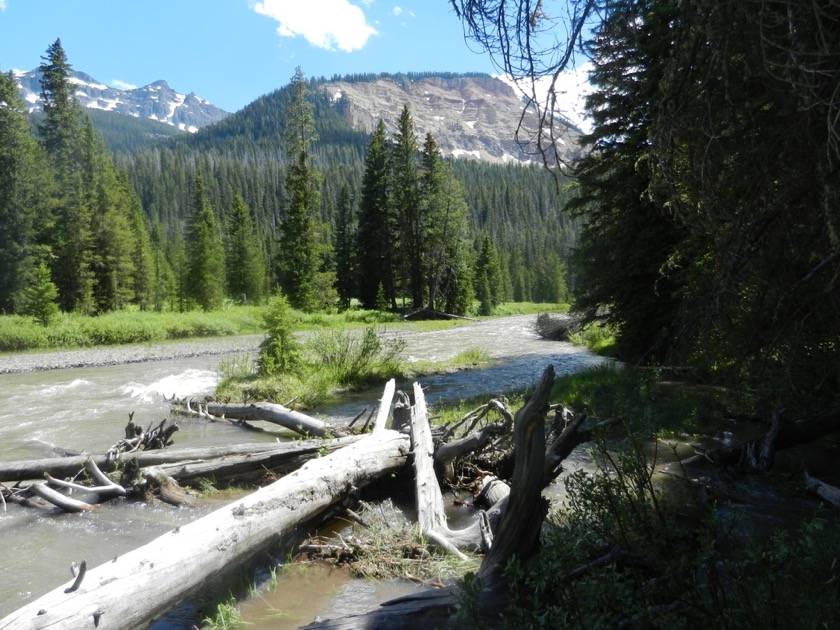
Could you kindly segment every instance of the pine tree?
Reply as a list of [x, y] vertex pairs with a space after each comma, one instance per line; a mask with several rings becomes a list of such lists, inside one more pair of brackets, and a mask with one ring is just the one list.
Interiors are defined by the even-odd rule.
[[314, 157], [309, 150], [316, 139], [313, 108], [308, 99], [309, 91], [302, 70], [298, 67], [290, 85], [291, 94], [286, 104], [286, 145], [290, 161], [287, 172], [285, 185], [288, 199], [285, 209], [279, 246], [279, 275], [282, 288], [292, 306], [305, 311], [315, 310], [318, 300], [313, 282], [319, 267], [315, 218], [320, 206], [320, 175], [314, 166]]
[[72, 71], [60, 41], [56, 40], [48, 49], [40, 67], [44, 116], [40, 128], [40, 138], [55, 173], [58, 186], [58, 195], [56, 217], [49, 240], [56, 261], [53, 267], [53, 278], [58, 288], [60, 305], [63, 310], [89, 312], [93, 310], [91, 254], [93, 248], [91, 231], [92, 171], [90, 161], [85, 159], [84, 132], [84, 115], [76, 98], [70, 80]]
[[589, 79], [596, 89], [586, 100], [594, 125], [592, 133], [583, 138], [590, 150], [578, 165], [579, 196], [569, 202], [570, 209], [583, 219], [584, 225], [571, 263], [576, 276], [574, 306], [591, 320], [604, 319], [617, 326], [619, 343], [628, 359], [661, 358], [671, 336], [678, 304], [675, 281], [671, 273], [676, 269], [669, 261], [682, 234], [670, 215], [650, 199], [649, 145], [652, 136], [650, 106], [659, 96], [670, 32], [668, 16], [663, 14], [661, 20], [648, 10], [648, 3], [621, 5], [609, 14], [591, 44], [594, 67]]
[[482, 237], [479, 252], [475, 262], [474, 283], [476, 297], [479, 301], [479, 314], [484, 316], [491, 315], [494, 307], [501, 303], [501, 272], [497, 250], [489, 235], [486, 231]]
[[58, 313], [57, 299], [58, 291], [55, 285], [51, 280], [49, 268], [42, 261], [36, 268], [33, 283], [27, 288], [24, 298], [24, 304], [23, 313], [33, 317], [44, 326], [48, 326]]
[[245, 203], [241, 195], [237, 194], [227, 212], [226, 251], [227, 279], [228, 292], [231, 297], [244, 303], [262, 304], [266, 289], [266, 266], [263, 249], [256, 229], [250, 208]]
[[443, 302], [447, 311], [456, 314], [465, 314], [470, 306], [472, 292], [466, 253], [467, 223], [467, 207], [462, 186], [454, 177], [448, 164], [442, 160], [437, 144], [432, 135], [427, 133], [424, 142], [421, 160], [420, 193], [421, 201], [418, 220], [421, 269], [429, 309], [437, 308], [439, 300]]
[[0, 73], [0, 152], [0, 313], [14, 313], [21, 309], [24, 288], [34, 279], [37, 221], [46, 214], [44, 199], [49, 190], [44, 175], [46, 168], [42, 155], [32, 137], [25, 106], [19, 95], [16, 80], [12, 72]]
[[389, 184], [390, 176], [388, 143], [384, 121], [380, 118], [368, 144], [360, 200], [356, 246], [357, 250], [359, 298], [365, 308], [372, 309], [385, 303], [396, 309], [395, 273], [393, 264], [394, 254], [394, 238]]
[[70, 81], [73, 71], [62, 45], [58, 38], [47, 50], [39, 69], [42, 74], [41, 83], [44, 116], [39, 129], [41, 138], [47, 153], [57, 162], [68, 168], [76, 162], [76, 158], [73, 154], [78, 147], [77, 141], [83, 122], [84, 114], [75, 96], [75, 91]]
[[193, 205], [187, 232], [186, 244], [185, 295], [206, 311], [221, 307], [224, 297], [225, 262], [223, 245], [215, 213], [207, 201], [207, 195], [202, 173], [198, 172], [195, 177], [193, 188]]
[[413, 121], [408, 106], [404, 104], [398, 123], [397, 131], [391, 152], [392, 194], [391, 198], [398, 227], [396, 247], [400, 258], [400, 288], [410, 295], [413, 309], [423, 307], [424, 294], [423, 253], [426, 242], [427, 228], [421, 215], [418, 171], [417, 164], [418, 150]]
[[340, 307], [346, 309], [350, 307], [352, 297], [356, 295], [357, 278], [355, 242], [356, 241], [355, 212], [349, 188], [346, 184], [342, 184], [338, 196], [335, 223], [336, 223], [334, 244], [336, 277], [336, 287]]

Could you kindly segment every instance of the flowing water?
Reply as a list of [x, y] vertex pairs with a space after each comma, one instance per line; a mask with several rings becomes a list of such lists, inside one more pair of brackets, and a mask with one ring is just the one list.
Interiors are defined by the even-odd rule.
[[[138, 362], [110, 365], [16, 372], [22, 360], [14, 355], [0, 355], [0, 462], [51, 457], [55, 448], [101, 453], [120, 439], [131, 411], [137, 423], [147, 426], [168, 416], [171, 396], [200, 398], [214, 390], [221, 361], [256, 351], [260, 337], [240, 339], [235, 351], [225, 351], [230, 340], [191, 342], [185, 356], [163, 360], [147, 360], [160, 354], [155, 347], [138, 357], [135, 349], [64, 352], [57, 363], [35, 355], [34, 364], [52, 365], [79, 362], [115, 362], [113, 353]], [[0, 618], [47, 591], [70, 580], [70, 563], [84, 558], [91, 567], [145, 543], [176, 526], [190, 521], [218, 507], [214, 505], [188, 509], [114, 501], [90, 513], [72, 514], [8, 506], [0, 515], [0, 535], [5, 547], [0, 570]], [[445, 360], [468, 348], [481, 348], [498, 362], [485, 369], [422, 378], [430, 405], [441, 399], [456, 400], [476, 395], [490, 396], [535, 385], [547, 364], [553, 364], [558, 374], [572, 373], [597, 364], [603, 360], [571, 344], [542, 340], [531, 330], [536, 316], [515, 316], [473, 323], [444, 331], [399, 335], [405, 339], [407, 357], [418, 360]], [[341, 600], [352, 601], [357, 609], [374, 608], [386, 593], [396, 593], [406, 585], [385, 584], [374, 587], [335, 573], [326, 581], [332, 594], [320, 604], [308, 598], [304, 622], [327, 610], [343, 610]], [[186, 419], [174, 439], [178, 446], [204, 446], [261, 439], [275, 441], [275, 433], [246, 433], [227, 423], [211, 423]], [[381, 392], [371, 390], [337, 402], [315, 414], [329, 420], [354, 417], [361, 408], [374, 404]], [[275, 617], [272, 627], [294, 627], [281, 625]], [[107, 361], [96, 359], [100, 354], [109, 356]]]

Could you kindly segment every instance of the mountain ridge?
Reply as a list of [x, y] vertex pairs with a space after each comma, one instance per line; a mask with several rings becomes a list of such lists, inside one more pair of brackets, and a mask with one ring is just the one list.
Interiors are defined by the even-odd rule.
[[[172, 89], [165, 80], [159, 80], [143, 87], [124, 89], [109, 86], [80, 71], [73, 71], [70, 81], [76, 86], [75, 95], [84, 108], [115, 112], [126, 115], [153, 120], [190, 133], [220, 121], [231, 114], [192, 93], [182, 94]], [[31, 113], [42, 109], [43, 102], [40, 96], [41, 71], [37, 69], [26, 72], [15, 72], [21, 96]]]

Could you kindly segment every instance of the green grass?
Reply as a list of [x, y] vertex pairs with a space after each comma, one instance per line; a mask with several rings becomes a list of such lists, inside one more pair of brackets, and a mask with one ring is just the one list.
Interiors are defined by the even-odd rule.
[[252, 306], [237, 306], [214, 312], [195, 311], [183, 313], [166, 312], [162, 313], [128, 310], [105, 314], [94, 317], [75, 314], [60, 314], [50, 326], [43, 327], [31, 318], [19, 316], [0, 316], [0, 351], [8, 352], [151, 343], [180, 339], [237, 335], [261, 332], [261, 308]]
[[615, 331], [612, 327], [595, 324], [591, 324], [579, 332], [569, 335], [569, 341], [574, 344], [586, 347], [595, 353], [604, 356], [616, 356], [616, 338]]
[[550, 313], [564, 313], [569, 311], [570, 305], [566, 303], [545, 303], [523, 302], [506, 302], [496, 306], [493, 310], [493, 316], [527, 315], [531, 314]]

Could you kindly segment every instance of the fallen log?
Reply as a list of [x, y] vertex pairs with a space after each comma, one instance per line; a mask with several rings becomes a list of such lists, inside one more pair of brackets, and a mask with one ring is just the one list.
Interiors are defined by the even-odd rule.
[[[283, 442], [272, 442], [252, 443], [227, 446], [175, 448], [152, 451], [141, 451], [121, 455], [120, 461], [126, 463], [137, 460], [139, 467], [157, 466], [181, 462], [217, 460], [219, 464], [226, 458], [243, 457], [247, 458], [259, 453], [277, 453], [281, 459], [285, 456], [293, 458], [296, 451], [303, 453], [317, 452], [322, 449], [327, 451], [344, 446], [360, 438], [353, 436], [331, 440], [299, 440]], [[0, 462], [0, 481], [9, 482], [35, 480], [41, 480], [45, 473], [57, 478], [74, 477], [84, 467], [87, 460], [91, 458], [101, 470], [109, 472], [115, 469], [115, 462], [109, 462], [106, 455], [81, 455], [70, 457], [61, 457], [11, 462]]]
[[411, 437], [415, 478], [415, 500], [421, 534], [448, 552], [466, 560], [466, 556], [458, 549], [467, 549], [471, 551], [484, 551], [487, 547], [487, 543], [482, 531], [487, 531], [486, 516], [484, 521], [480, 518], [463, 530], [452, 530], [448, 527], [442, 495], [434, 467], [434, 448], [424, 395], [419, 383], [414, 383], [415, 404], [412, 411], [411, 426]]
[[835, 507], [840, 508], [840, 488], [829, 484], [811, 476], [806, 470], [803, 476], [806, 489], [814, 493], [822, 499]]
[[772, 467], [775, 452], [803, 444], [807, 444], [827, 435], [840, 432], [840, 406], [834, 406], [812, 416], [794, 421], [785, 421], [780, 413], [774, 413], [770, 429], [759, 437], [749, 441], [702, 453], [680, 461], [682, 467], [700, 463], [708, 463], [737, 466], [746, 470], [766, 470]]
[[[97, 628], [101, 630], [118, 630], [143, 626], [196, 591], [207, 582], [249, 561], [299, 524], [315, 517], [355, 489], [404, 466], [409, 449], [408, 437], [383, 429], [325, 457], [310, 461], [301, 469], [250, 495], [189, 524], [181, 526], [146, 545], [87, 571], [84, 580], [75, 591], [67, 593], [65, 583], [0, 620], [2, 630], [74, 630], [80, 628]], [[127, 597], [126, 593], [142, 593], [141, 597]]]
[[186, 460], [155, 465], [150, 463], [144, 464], [162, 472], [183, 484], [189, 484], [200, 479], [208, 479], [220, 486], [235, 481], [240, 484], [261, 481], [270, 475], [281, 476], [299, 468], [309, 460], [329, 453], [360, 440], [364, 436], [349, 436], [330, 440], [305, 440], [283, 443], [276, 448], [255, 453], [202, 459]]
[[50, 503], [64, 511], [74, 513], [74, 512], [89, 511], [95, 509], [94, 505], [65, 495], [52, 489], [42, 482], [38, 482], [29, 486], [28, 490], [33, 494]]
[[[510, 496], [499, 503], [508, 502], [509, 507], [504, 511], [493, 545], [483, 561], [477, 575], [481, 588], [475, 603], [476, 619], [471, 620], [476, 627], [497, 627], [499, 614], [506, 604], [506, 583], [504, 572], [507, 562], [514, 558], [525, 562], [537, 552], [539, 534], [548, 506], [541, 494], [544, 478], [545, 433], [544, 420], [549, 407], [548, 400], [554, 380], [554, 369], [550, 365], [544, 372], [541, 380], [530, 400], [515, 416], [515, 440], [516, 458]], [[455, 619], [463, 600], [457, 586], [450, 586], [388, 601], [369, 613], [330, 620], [318, 621], [303, 627], [309, 629], [354, 630], [362, 627], [368, 630], [411, 630], [465, 627], [464, 621]]]
[[337, 429], [322, 421], [300, 412], [275, 403], [262, 402], [247, 404], [217, 403], [207, 403], [206, 408], [207, 413], [218, 417], [233, 418], [245, 421], [264, 421], [276, 424], [305, 436], [326, 437], [334, 437], [344, 435], [343, 431]]

